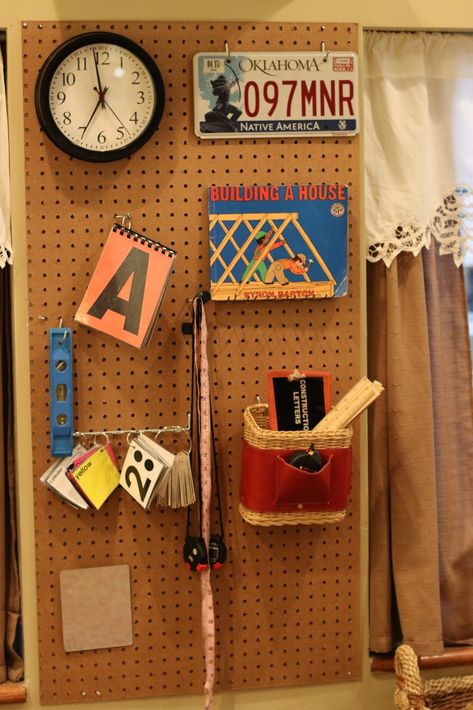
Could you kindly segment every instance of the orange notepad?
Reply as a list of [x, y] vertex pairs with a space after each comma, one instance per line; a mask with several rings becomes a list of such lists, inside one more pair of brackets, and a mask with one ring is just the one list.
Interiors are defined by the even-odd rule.
[[103, 332], [138, 348], [146, 347], [153, 331], [171, 274], [174, 260], [176, 254], [172, 249], [122, 226], [114, 225], [108, 237], [96, 267], [75, 317], [78, 322]]

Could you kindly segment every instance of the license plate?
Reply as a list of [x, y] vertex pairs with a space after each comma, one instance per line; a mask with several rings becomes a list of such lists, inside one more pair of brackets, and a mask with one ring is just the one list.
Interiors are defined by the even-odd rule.
[[194, 114], [196, 135], [202, 138], [248, 138], [278, 136], [304, 136], [353, 135], [359, 131], [358, 56], [353, 52], [282, 53], [262, 52], [247, 54], [233, 54], [228, 57], [221, 53], [200, 53], [194, 56]]

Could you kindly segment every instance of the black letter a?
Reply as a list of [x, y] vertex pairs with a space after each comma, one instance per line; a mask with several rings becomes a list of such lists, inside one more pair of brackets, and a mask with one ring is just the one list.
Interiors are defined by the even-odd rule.
[[[98, 298], [89, 309], [88, 314], [99, 319], [103, 318], [105, 313], [110, 310], [125, 316], [124, 330], [138, 335], [149, 259], [149, 255], [134, 246]], [[132, 281], [129, 300], [125, 300], [118, 295], [131, 276]]]

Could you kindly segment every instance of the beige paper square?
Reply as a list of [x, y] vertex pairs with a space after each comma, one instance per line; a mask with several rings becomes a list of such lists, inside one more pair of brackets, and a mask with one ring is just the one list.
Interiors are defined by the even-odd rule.
[[60, 572], [60, 586], [64, 650], [67, 652], [132, 645], [133, 642], [131, 610], [130, 579], [129, 565], [114, 565], [91, 568], [64, 570]]

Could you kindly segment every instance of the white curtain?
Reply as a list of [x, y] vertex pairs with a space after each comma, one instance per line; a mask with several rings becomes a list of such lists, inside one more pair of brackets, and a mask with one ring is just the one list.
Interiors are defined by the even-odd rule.
[[4, 71], [2, 55], [0, 50], [0, 267], [4, 267], [8, 263], [12, 263], [12, 254], [10, 224], [10, 193], [9, 170], [9, 152], [6, 99], [6, 95], [4, 79]]
[[429, 247], [434, 239], [439, 244], [440, 254], [452, 254], [456, 265], [463, 263], [466, 253], [473, 250], [473, 35], [417, 32], [373, 32], [365, 32], [365, 104], [366, 224], [368, 243], [368, 260], [373, 261], [383, 260], [388, 267], [400, 252], [410, 252], [417, 255], [423, 247]]

